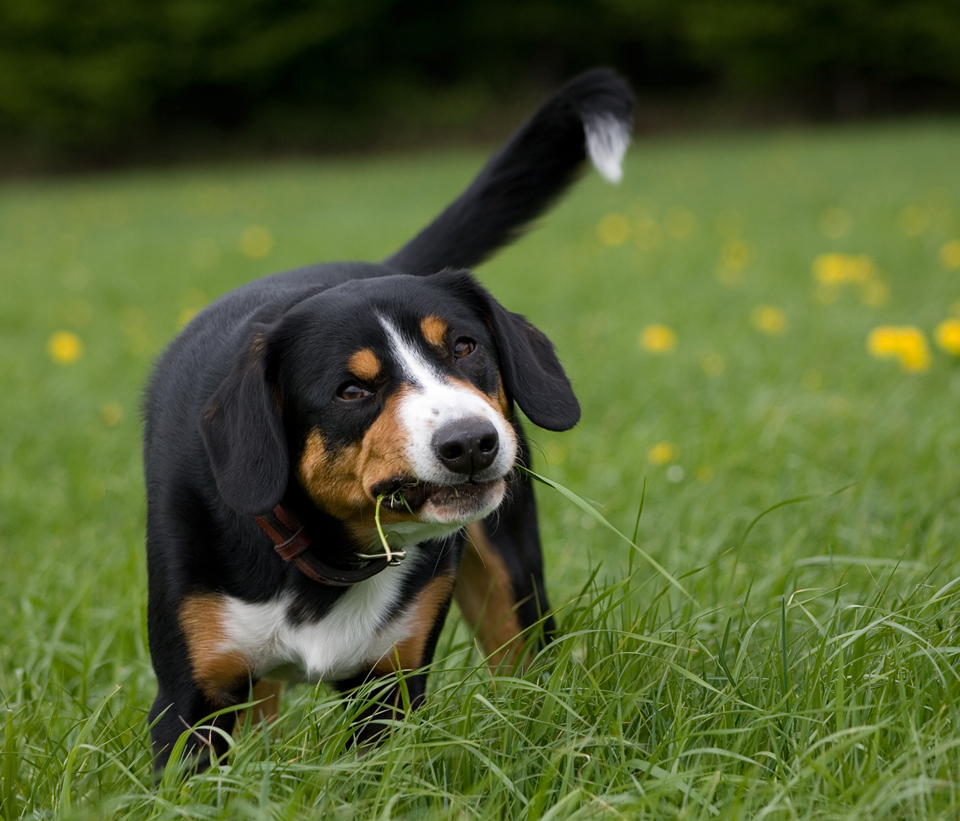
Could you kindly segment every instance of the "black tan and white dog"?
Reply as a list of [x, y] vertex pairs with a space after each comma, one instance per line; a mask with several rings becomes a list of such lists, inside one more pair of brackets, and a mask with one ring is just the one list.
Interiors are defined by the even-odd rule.
[[[345, 692], [372, 678], [394, 683], [357, 732], [360, 741], [378, 733], [377, 714], [397, 714], [400, 702], [394, 671], [419, 671], [405, 677], [411, 705], [423, 701], [425, 674], [452, 598], [475, 629], [492, 665], [516, 663], [526, 629], [540, 624], [548, 638], [552, 626], [544, 583], [533, 493], [529, 478], [515, 469], [529, 456], [515, 407], [541, 428], [560, 432], [577, 424], [581, 410], [549, 339], [522, 316], [505, 310], [466, 270], [512, 240], [573, 181], [587, 156], [606, 177], [617, 181], [629, 134], [632, 100], [627, 86], [608, 70], [593, 70], [573, 80], [544, 104], [489, 161], [468, 189], [415, 238], [381, 264], [330, 263], [268, 276], [225, 294], [196, 316], [160, 359], [148, 388], [145, 406], [149, 643], [160, 690], [150, 714], [157, 767], [163, 767], [178, 736], [220, 710], [209, 723], [229, 733], [236, 715], [224, 709], [265, 694], [268, 677], [326, 681]], [[194, 731], [188, 746], [190, 755], [224, 752], [220, 733]]]

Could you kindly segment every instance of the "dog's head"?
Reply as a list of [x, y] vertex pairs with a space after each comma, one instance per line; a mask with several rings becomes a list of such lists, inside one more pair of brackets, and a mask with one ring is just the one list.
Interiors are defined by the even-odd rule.
[[[490, 514], [504, 498], [506, 478], [517, 460], [518, 444], [511, 419], [514, 401], [536, 425], [552, 430], [568, 430], [579, 420], [579, 404], [546, 336], [520, 316], [504, 309], [467, 272], [444, 272], [428, 277], [393, 276], [354, 280], [303, 300], [271, 325], [259, 325], [201, 415], [200, 426], [219, 492], [229, 506], [245, 514], [265, 513], [282, 500], [289, 481], [296, 480], [319, 507], [355, 528], [368, 529], [379, 496], [390, 528], [403, 535], [405, 522], [437, 527], [436, 533], [448, 532]], [[412, 527], [409, 536], [432, 531]]]

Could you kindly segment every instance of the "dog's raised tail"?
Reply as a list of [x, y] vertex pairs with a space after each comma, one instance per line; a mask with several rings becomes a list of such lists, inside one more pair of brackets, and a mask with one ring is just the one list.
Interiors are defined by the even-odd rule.
[[448, 268], [472, 268], [483, 261], [499, 248], [512, 241], [574, 181], [588, 155], [601, 174], [614, 183], [621, 179], [621, 162], [630, 138], [633, 97], [626, 83], [609, 69], [594, 69], [575, 78], [546, 101], [490, 160], [462, 195], [447, 207], [429, 226], [383, 263], [404, 274], [427, 275]]

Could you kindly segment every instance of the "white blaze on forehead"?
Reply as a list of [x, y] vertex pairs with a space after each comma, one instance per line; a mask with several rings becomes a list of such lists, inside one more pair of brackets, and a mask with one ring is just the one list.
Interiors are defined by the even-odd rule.
[[384, 317], [379, 317], [390, 341], [393, 355], [404, 378], [413, 388], [402, 400], [399, 413], [409, 437], [408, 458], [418, 480], [448, 485], [469, 481], [468, 477], [451, 473], [438, 459], [433, 444], [433, 436], [437, 430], [448, 423], [480, 417], [492, 423], [499, 436], [500, 448], [495, 462], [476, 478], [484, 481], [502, 477], [512, 468], [516, 457], [516, 439], [512, 429], [503, 416], [477, 391], [448, 380], [415, 346], [401, 335], [396, 327]]

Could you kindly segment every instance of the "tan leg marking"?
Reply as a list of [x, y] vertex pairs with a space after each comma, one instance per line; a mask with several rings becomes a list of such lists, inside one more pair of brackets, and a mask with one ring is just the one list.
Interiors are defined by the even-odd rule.
[[180, 621], [187, 643], [195, 682], [213, 705], [224, 706], [232, 702], [236, 688], [250, 675], [251, 666], [247, 658], [239, 651], [223, 649], [227, 640], [225, 604], [223, 597], [215, 594], [202, 594], [188, 597], [183, 601], [180, 611]]
[[517, 604], [509, 574], [502, 560], [489, 541], [479, 521], [466, 527], [467, 541], [456, 586], [456, 600], [465, 618], [477, 634], [487, 656], [488, 665], [492, 670], [516, 664], [523, 647], [520, 624], [515, 609]]
[[407, 636], [395, 644], [393, 649], [374, 666], [373, 672], [379, 675], [386, 675], [395, 670], [415, 670], [423, 665], [426, 644], [443, 608], [450, 599], [454, 586], [453, 574], [445, 574], [433, 578], [417, 595], [407, 609], [411, 625]]

